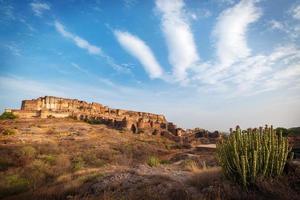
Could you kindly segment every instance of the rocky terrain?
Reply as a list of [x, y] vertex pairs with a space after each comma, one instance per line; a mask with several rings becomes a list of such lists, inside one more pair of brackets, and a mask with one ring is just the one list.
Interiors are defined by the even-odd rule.
[[72, 119], [17, 119], [0, 121], [0, 198], [7, 199], [248, 199], [256, 198], [265, 199], [277, 197], [295, 199], [299, 196], [299, 177], [293, 175], [280, 178], [271, 182], [261, 182], [259, 192], [255, 189], [246, 192], [239, 186], [226, 180], [223, 176], [215, 158], [215, 149], [213, 144], [207, 145], [195, 145], [187, 146], [157, 135], [134, 134], [130, 131], [113, 129], [106, 125], [92, 124]]

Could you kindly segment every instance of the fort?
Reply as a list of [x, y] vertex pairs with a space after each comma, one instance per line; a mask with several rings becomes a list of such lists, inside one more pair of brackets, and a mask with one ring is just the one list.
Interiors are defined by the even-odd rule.
[[132, 131], [134, 133], [139, 133], [162, 134], [171, 137], [171, 135], [178, 136], [182, 134], [183, 130], [177, 127], [172, 123], [167, 121], [164, 115], [118, 109], [113, 109], [98, 103], [90, 103], [75, 99], [70, 99], [51, 96], [45, 96], [30, 100], [23, 100], [22, 102], [21, 109], [6, 109], [6, 112], [10, 112], [19, 117], [20, 118], [66, 118], [71, 117], [79, 120], [96, 121], [97, 123], [101, 123], [117, 129], [124, 129]]

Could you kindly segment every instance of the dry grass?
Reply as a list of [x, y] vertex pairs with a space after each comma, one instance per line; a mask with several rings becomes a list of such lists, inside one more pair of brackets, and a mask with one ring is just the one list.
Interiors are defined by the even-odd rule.
[[219, 167], [211, 167], [209, 168], [201, 168], [203, 169], [197, 168], [193, 168], [193, 175], [190, 180], [189, 183], [200, 190], [207, 187], [215, 184], [216, 183], [221, 181], [222, 177], [221, 168]]
[[[24, 120], [18, 119], [14, 121], [0, 122], [1, 130], [6, 130], [12, 127], [16, 130], [16, 134], [12, 135], [7, 135], [0, 137], [0, 173], [1, 177], [10, 177], [11, 174], [16, 174], [20, 184], [11, 184], [8, 188], [3, 185], [8, 185], [5, 181], [0, 183], [0, 191], [7, 195], [22, 193], [24, 198], [16, 198], [19, 199], [26, 199], [26, 195], [30, 195], [31, 188], [35, 190], [35, 196], [50, 197], [54, 195], [56, 199], [64, 199], [65, 195], [76, 192], [81, 185], [86, 183], [99, 176], [98, 169], [103, 175], [104, 169], [109, 171], [115, 168], [132, 167], [141, 164], [145, 164], [150, 155], [164, 155], [170, 153], [168, 148], [175, 143], [164, 138], [142, 135], [135, 135], [123, 131], [121, 136], [119, 131], [109, 129], [103, 125], [93, 125], [68, 119], [62, 120], [52, 119], [42, 120], [38, 119], [32, 120]], [[56, 185], [64, 182], [65, 187], [55, 187]], [[20, 189], [25, 180], [29, 180], [25, 186]], [[98, 173], [93, 172], [94, 168]]]
[[[10, 199], [66, 199], [70, 200], [83, 199], [87, 200], [104, 199], [145, 199], [245, 199], [287, 199], [296, 199], [299, 195], [299, 178], [292, 175], [275, 180], [262, 180], [247, 191], [235, 184], [227, 181], [222, 177], [220, 168], [215, 167], [214, 149], [201, 148], [189, 149], [182, 149], [180, 145], [159, 136], [137, 135], [122, 131], [110, 129], [103, 125], [93, 125], [68, 119], [24, 120], [18, 119], [14, 121], [0, 121], [1, 130], [13, 128], [17, 133], [13, 135], [0, 135], [0, 196]], [[91, 185], [107, 183], [106, 189], [99, 194], [91, 189]], [[124, 178], [123, 170], [130, 174], [135, 174], [136, 183], [131, 178], [118, 182], [117, 180]], [[111, 175], [114, 179], [107, 179]], [[187, 188], [192, 188], [190, 192]], [[161, 194], [163, 190], [168, 190]]]

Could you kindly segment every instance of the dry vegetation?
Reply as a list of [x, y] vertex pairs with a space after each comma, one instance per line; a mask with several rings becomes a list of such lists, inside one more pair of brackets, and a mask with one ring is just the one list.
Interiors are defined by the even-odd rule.
[[198, 148], [184, 149], [179, 145], [160, 136], [139, 135], [110, 129], [103, 125], [94, 125], [70, 119], [41, 119], [27, 120], [15, 119], [0, 121], [0, 199], [66, 199], [70, 200], [81, 199], [203, 199], [295, 199], [299, 198], [299, 172], [284, 176], [271, 181], [259, 180], [256, 185], [246, 191], [239, 186], [226, 180], [216, 162], [214, 148]]

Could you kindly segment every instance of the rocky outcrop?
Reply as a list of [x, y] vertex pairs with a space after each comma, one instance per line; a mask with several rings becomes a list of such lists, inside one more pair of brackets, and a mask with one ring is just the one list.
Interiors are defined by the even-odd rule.
[[139, 112], [119, 109], [113, 109], [98, 103], [90, 103], [75, 99], [71, 99], [48, 96], [30, 100], [22, 100], [21, 110], [11, 109], [6, 109], [7, 112], [11, 112], [21, 118], [62, 118], [71, 117], [80, 120], [85, 120], [96, 121], [97, 123], [101, 123], [117, 129], [126, 129], [131, 131], [134, 133], [144, 133], [159, 134], [166, 131], [178, 136], [182, 135], [183, 130], [177, 128], [174, 124], [167, 121], [165, 116], [157, 114], [143, 112]]

